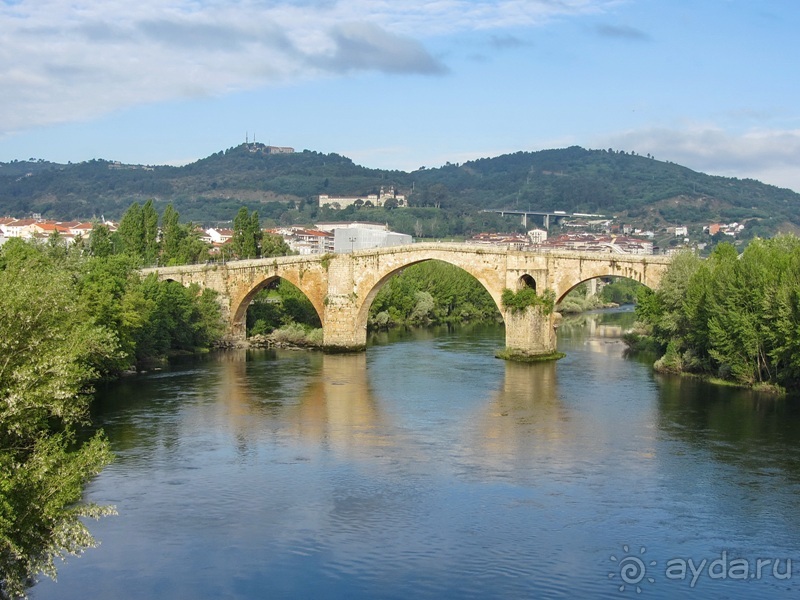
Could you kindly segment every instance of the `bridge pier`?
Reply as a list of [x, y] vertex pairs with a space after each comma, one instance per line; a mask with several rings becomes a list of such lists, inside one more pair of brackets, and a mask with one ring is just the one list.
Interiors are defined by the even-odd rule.
[[366, 324], [361, 324], [358, 315], [359, 311], [353, 296], [349, 295], [327, 295], [325, 302], [325, 314], [323, 324], [323, 351], [331, 353], [358, 352], [365, 350], [367, 337]]
[[533, 362], [558, 359], [565, 356], [557, 351], [557, 343], [555, 329], [561, 314], [553, 312], [546, 314], [540, 306], [529, 306], [522, 310], [507, 309], [503, 311], [506, 334], [506, 349], [497, 353], [496, 357], [508, 360], [527, 362]]

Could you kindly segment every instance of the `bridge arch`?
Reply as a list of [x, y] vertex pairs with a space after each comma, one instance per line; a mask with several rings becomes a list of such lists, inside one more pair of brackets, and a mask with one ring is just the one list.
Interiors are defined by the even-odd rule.
[[537, 290], [537, 283], [534, 277], [528, 273], [526, 273], [520, 276], [517, 282], [517, 291], [525, 288], [529, 288], [535, 291]]
[[565, 271], [555, 287], [557, 304], [562, 302], [569, 292], [581, 284], [595, 279], [612, 277], [630, 279], [652, 289], [657, 288], [663, 269], [662, 265], [655, 264], [626, 262], [622, 263], [612, 260], [610, 261], [596, 261], [590, 264], [583, 263], [578, 271]]
[[365, 293], [359, 295], [362, 299], [357, 311], [357, 327], [366, 329], [370, 309], [377, 295], [386, 283], [405, 269], [412, 266], [433, 261], [438, 261], [455, 267], [465, 272], [477, 280], [486, 291], [492, 299], [498, 311], [505, 321], [501, 300], [502, 286], [498, 287], [498, 281], [492, 281], [479, 270], [475, 269], [464, 261], [457, 260], [452, 257], [432, 256], [421, 257], [417, 256], [387, 264], [384, 268], [377, 271], [370, 281], [364, 283], [362, 288]]
[[273, 275], [264, 278], [249, 289], [241, 299], [231, 316], [231, 321], [239, 326], [246, 337], [247, 319], [247, 312], [258, 293], [276, 283], [276, 282], [285, 281], [293, 285], [311, 303], [321, 323], [325, 312], [321, 312], [319, 307], [315, 306], [313, 301], [301, 287], [296, 285], [287, 278], [280, 275]]
[[319, 261], [305, 262], [294, 257], [282, 257], [277, 259], [247, 262], [253, 263], [252, 268], [248, 265], [227, 282], [227, 295], [229, 299], [229, 318], [231, 334], [234, 339], [246, 340], [246, 320], [247, 310], [256, 294], [277, 280], [284, 280], [295, 286], [310, 302], [324, 327], [325, 320], [324, 289], [320, 282], [321, 275]]

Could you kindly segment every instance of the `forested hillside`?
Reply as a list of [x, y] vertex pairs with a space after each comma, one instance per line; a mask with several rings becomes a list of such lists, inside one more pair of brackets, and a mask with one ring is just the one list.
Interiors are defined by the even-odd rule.
[[[267, 154], [262, 146], [243, 144], [182, 167], [122, 165], [104, 160], [63, 165], [34, 160], [0, 163], [0, 214], [23, 216], [35, 211], [52, 218], [118, 218], [132, 202], [153, 199], [159, 209], [171, 202], [186, 218], [203, 223], [231, 220], [242, 205], [258, 210], [267, 223], [308, 223], [318, 220], [356, 219], [388, 222], [394, 229], [418, 236], [437, 237], [468, 234], [487, 229], [510, 229], [518, 226], [517, 221], [479, 212], [487, 208], [576, 211], [616, 215], [620, 220], [649, 228], [678, 224], [695, 225], [729, 221], [747, 222], [749, 235], [765, 235], [800, 227], [800, 194], [755, 181], [711, 176], [674, 164], [623, 151], [571, 148], [518, 153], [409, 172], [367, 169], [340, 155], [305, 151], [289, 154]], [[318, 194], [345, 195], [377, 193], [381, 187], [393, 186], [410, 201], [411, 209], [384, 210], [376, 208], [318, 209]]]

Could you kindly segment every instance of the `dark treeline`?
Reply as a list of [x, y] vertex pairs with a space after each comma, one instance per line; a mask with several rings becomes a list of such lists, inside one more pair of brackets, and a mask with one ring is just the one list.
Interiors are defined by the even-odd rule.
[[665, 372], [687, 372], [708, 375], [748, 386], [783, 388], [796, 391], [800, 386], [800, 239], [793, 236], [779, 236], [769, 240], [753, 240], [740, 256], [731, 244], [720, 244], [706, 261], [688, 253], [678, 255], [669, 267], [657, 291], [642, 290], [636, 312], [642, 328], [630, 336], [629, 343], [638, 348], [649, 346], [663, 355], [655, 365]]

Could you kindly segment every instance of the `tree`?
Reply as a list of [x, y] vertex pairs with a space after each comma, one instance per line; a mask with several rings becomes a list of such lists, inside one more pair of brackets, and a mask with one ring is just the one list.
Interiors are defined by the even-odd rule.
[[292, 251], [281, 236], [270, 234], [263, 235], [261, 246], [261, 256], [266, 257], [283, 256], [290, 255]]
[[142, 209], [142, 223], [144, 239], [143, 257], [145, 264], [153, 264], [157, 258], [159, 250], [158, 229], [158, 214], [154, 207], [152, 198], [145, 203]]
[[92, 256], [103, 258], [109, 256], [113, 253], [113, 246], [110, 229], [106, 224], [94, 223], [91, 231], [89, 235], [89, 251]]
[[179, 225], [179, 214], [170, 202], [165, 209], [162, 218], [162, 225], [161, 264], [166, 265], [180, 264], [180, 257], [183, 243], [186, 236], [186, 231]]
[[261, 245], [263, 237], [263, 233], [261, 227], [260, 219], [257, 211], [254, 210], [250, 216], [249, 222], [249, 226], [247, 231], [248, 239], [252, 239], [252, 244], [256, 250], [252, 257], [257, 257], [261, 256]]
[[111, 509], [80, 502], [83, 484], [102, 469], [112, 458], [105, 438], [99, 433], [83, 444], [76, 440], [76, 427], [87, 421], [90, 384], [99, 374], [94, 365], [111, 359], [119, 353], [113, 335], [105, 328], [95, 324], [79, 303], [74, 278], [66, 271], [47, 261], [41, 252], [9, 243], [0, 253], [0, 394], [0, 594], [12, 597], [24, 596], [26, 584], [39, 572], [55, 577], [54, 558], [78, 553], [95, 543], [81, 519], [110, 513]]
[[665, 354], [657, 363], [658, 367], [677, 372], [688, 371], [712, 374], [750, 386], [766, 383], [791, 388], [800, 388], [800, 293], [800, 240], [793, 236], [781, 236], [768, 240], [754, 239], [740, 257], [731, 243], [719, 244], [705, 263], [689, 256], [679, 255], [668, 268], [657, 291], [642, 293], [636, 314], [649, 329], [652, 338]]
[[145, 233], [144, 216], [141, 207], [138, 202], [134, 202], [125, 213], [120, 221], [118, 232], [121, 242], [123, 252], [140, 259], [144, 258], [146, 244], [145, 239]]
[[231, 241], [231, 246], [234, 256], [240, 259], [257, 258], [260, 254], [259, 244], [261, 236], [260, 222], [256, 210], [250, 215], [247, 207], [241, 207], [238, 212], [234, 220], [233, 235]]

